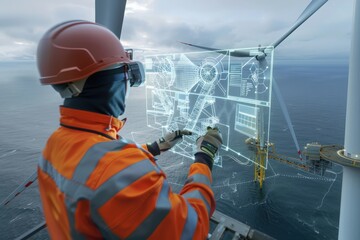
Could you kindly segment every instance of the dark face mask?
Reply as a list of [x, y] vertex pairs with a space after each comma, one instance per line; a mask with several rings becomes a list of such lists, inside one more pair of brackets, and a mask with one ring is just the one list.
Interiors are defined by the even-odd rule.
[[100, 71], [90, 76], [86, 81], [83, 90], [78, 96], [64, 99], [64, 106], [66, 107], [95, 112], [112, 116], [117, 118], [124, 113], [125, 107], [126, 93], [128, 89], [128, 86], [135, 87], [143, 85], [145, 81], [145, 73], [144, 68], [141, 62], [134, 61], [116, 69]]
[[66, 98], [64, 101], [64, 106], [66, 107], [89, 111], [109, 115], [117, 118], [124, 113], [125, 109], [125, 100], [128, 77], [126, 76], [125, 71], [126, 71], [125, 66], [119, 68], [110, 70], [101, 71], [94, 74], [89, 77], [86, 81], [84, 87], [82, 91], [78, 96], [70, 98]]

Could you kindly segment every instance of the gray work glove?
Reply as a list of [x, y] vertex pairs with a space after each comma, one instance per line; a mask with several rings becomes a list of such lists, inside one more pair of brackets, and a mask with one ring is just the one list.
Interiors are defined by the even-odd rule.
[[158, 155], [162, 152], [169, 150], [171, 148], [181, 140], [184, 135], [192, 135], [192, 132], [187, 130], [179, 130], [167, 133], [162, 137], [158, 140], [150, 144], [147, 144], [148, 149], [150, 153], [154, 156]]
[[219, 132], [218, 128], [214, 127], [216, 128], [207, 127], [207, 131], [205, 135], [198, 138], [196, 142], [197, 148], [197, 153], [201, 152], [206, 154], [211, 157], [212, 161], [213, 160], [218, 150], [221, 146], [223, 142], [221, 133]]

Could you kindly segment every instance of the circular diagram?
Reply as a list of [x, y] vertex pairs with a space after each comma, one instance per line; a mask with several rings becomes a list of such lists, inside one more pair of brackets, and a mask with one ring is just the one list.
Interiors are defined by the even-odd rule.
[[209, 59], [205, 59], [199, 68], [199, 77], [202, 82], [206, 84], [214, 84], [214, 82], [218, 80], [220, 75], [221, 70], [219, 66], [220, 66], [218, 62], [214, 59], [208, 58]]

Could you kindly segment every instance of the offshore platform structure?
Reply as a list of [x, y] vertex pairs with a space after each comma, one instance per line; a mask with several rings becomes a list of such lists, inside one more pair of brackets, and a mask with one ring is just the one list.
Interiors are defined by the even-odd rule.
[[[304, 158], [301, 160], [298, 158], [277, 153], [275, 150], [275, 144], [270, 142], [266, 144], [262, 149], [260, 146], [260, 144], [257, 139], [252, 138], [248, 138], [245, 142], [251, 150], [255, 153], [256, 157], [255, 159], [258, 164], [254, 164], [254, 181], [259, 182], [259, 188], [262, 189], [265, 179], [266, 170], [264, 168], [260, 168], [258, 165], [264, 162], [267, 154], [269, 159], [272, 159], [288, 165], [299, 170], [311, 173], [312, 174], [324, 176], [327, 169], [331, 169], [334, 163], [340, 164], [342, 165], [346, 164], [342, 158], [338, 156], [337, 152], [344, 148], [343, 146], [334, 144], [335, 145], [322, 145], [317, 142], [307, 143], [302, 152]], [[354, 164], [360, 166], [360, 164], [356, 163], [352, 163], [348, 162], [348, 164]]]

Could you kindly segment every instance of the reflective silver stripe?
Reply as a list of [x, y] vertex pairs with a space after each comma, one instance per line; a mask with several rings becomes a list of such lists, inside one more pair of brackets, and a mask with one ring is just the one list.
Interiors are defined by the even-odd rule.
[[197, 214], [191, 205], [187, 202], [187, 208], [188, 212], [187, 217], [183, 231], [182, 230], [181, 240], [186, 240], [193, 239], [194, 234], [196, 229], [198, 218]]
[[82, 238], [81, 234], [76, 231], [75, 226], [75, 211], [78, 200], [83, 199], [91, 200], [91, 207], [90, 211], [93, 221], [98, 225], [102, 235], [108, 239], [119, 239], [109, 228], [98, 212], [97, 209], [109, 200], [120, 191], [145, 175], [151, 172], [155, 172], [159, 173], [160, 169], [152, 164], [147, 158], [126, 168], [119, 172], [104, 183], [96, 190], [94, 191], [84, 185], [88, 178], [96, 167], [99, 161], [107, 152], [121, 149], [129, 143], [122, 139], [119, 141], [104, 142], [94, 145], [89, 149], [81, 160], [75, 171], [72, 180], [68, 179], [63, 176], [52, 166], [50, 162], [42, 158], [40, 159], [39, 166], [45, 173], [52, 177], [59, 189], [69, 197], [66, 201], [68, 216], [71, 227], [71, 233], [73, 238], [78, 239]]
[[154, 166], [147, 158], [141, 161], [131, 165], [119, 172], [104, 183], [95, 191], [95, 195], [92, 201], [91, 212], [91, 216], [93, 220], [100, 228], [100, 230], [105, 239], [118, 239], [119, 237], [114, 234], [104, 220], [97, 210], [118, 193], [131, 184], [150, 172], [155, 172]]
[[125, 139], [121, 139], [116, 141], [101, 142], [96, 144], [89, 148], [83, 157], [80, 161], [75, 170], [73, 176], [73, 180], [85, 184], [88, 178], [91, 174], [95, 168], [102, 157], [107, 153], [113, 151], [118, 151], [128, 144]]
[[119, 239], [119, 235], [118, 237], [115, 233], [114, 234], [111, 230], [99, 213], [96, 208], [91, 208], [90, 210], [91, 218], [98, 227], [98, 228], [101, 233], [103, 238], [106, 239]]
[[64, 177], [54, 168], [50, 162], [41, 157], [39, 161], [39, 166], [41, 170], [47, 174], [54, 180], [60, 191], [66, 194], [66, 198], [65, 202], [67, 210], [67, 214], [70, 227], [71, 235], [73, 239], [85, 239], [85, 237], [75, 229], [75, 213], [76, 207], [78, 200], [83, 199], [90, 199], [94, 193], [91, 189], [88, 188], [83, 185], [68, 179]]
[[[57, 172], [53, 167], [50, 162], [45, 160], [46, 159], [41, 158], [39, 162], [39, 167], [53, 179], [60, 190], [66, 194], [67, 198], [65, 203], [67, 207], [67, 213], [70, 226], [71, 230], [71, 235], [73, 239], [81, 239], [83, 238], [81, 234], [75, 230], [75, 211], [78, 200], [83, 199], [92, 199], [95, 192], [89, 188], [88, 188], [83, 185], [67, 179]], [[109, 239], [118, 239], [118, 237], [108, 229], [108, 227], [97, 212], [90, 209], [91, 216], [94, 221], [101, 227], [98, 228], [102, 234], [104, 238]]]
[[72, 239], [87, 239], [81, 233], [76, 230], [75, 225], [76, 227], [75, 220], [75, 213], [77, 202], [78, 201], [72, 201], [72, 200], [68, 198], [64, 200], [67, 207], [67, 214], [69, 222], [70, 227], [70, 231]]
[[160, 224], [170, 211], [171, 207], [171, 204], [169, 198], [169, 191], [170, 189], [168, 184], [166, 180], [164, 180], [161, 191], [160, 192], [157, 199], [156, 205], [154, 209], [150, 214], [136, 229], [127, 239], [131, 240], [142, 239], [148, 239], [155, 230]]
[[206, 199], [199, 190], [193, 190], [195, 191], [188, 192], [182, 195], [184, 198], [189, 199], [198, 199], [204, 202], [206, 206], [208, 214], [210, 215], [211, 208], [210, 205]]
[[89, 199], [93, 196], [94, 192], [89, 188], [81, 184], [68, 179], [63, 176], [59, 173], [54, 168], [50, 162], [41, 157], [39, 161], [39, 166], [42, 171], [48, 174], [55, 182], [59, 189], [74, 200], [85, 199]]
[[185, 183], [185, 184], [196, 183], [201, 183], [206, 185], [210, 187], [211, 187], [211, 183], [209, 178], [205, 175], [201, 174], [195, 174], [189, 177], [188, 178]]
[[162, 171], [159, 165], [155, 162], [155, 166], [154, 166], [157, 173], [161, 173]]
[[145, 159], [129, 166], [116, 174], [109, 179], [105, 182], [95, 191], [95, 195], [92, 201], [95, 208], [99, 208], [119, 192], [131, 184], [145, 175], [155, 170], [154, 165], [151, 164], [150, 160]]

